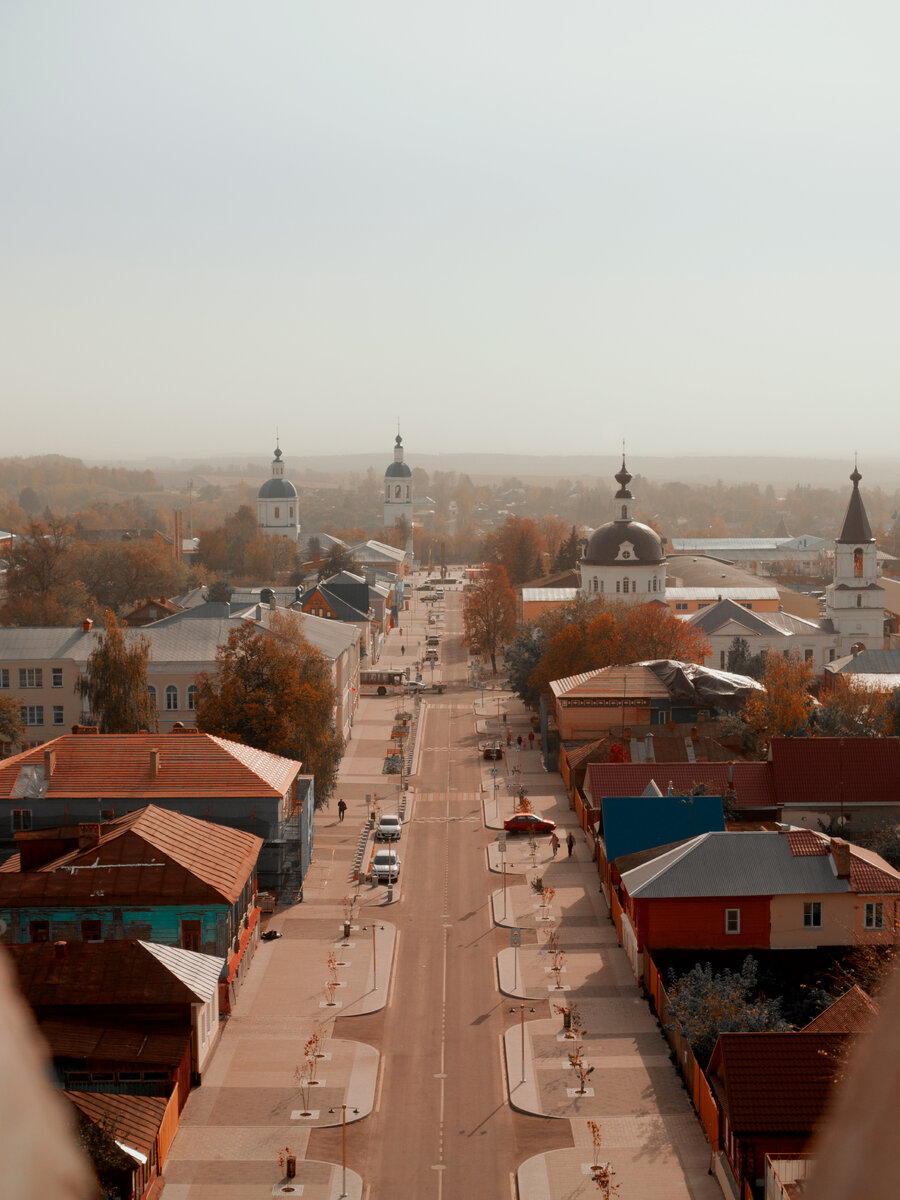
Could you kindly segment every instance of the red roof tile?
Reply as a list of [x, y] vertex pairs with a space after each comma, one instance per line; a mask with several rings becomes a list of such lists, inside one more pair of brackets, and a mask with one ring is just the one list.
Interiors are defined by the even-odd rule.
[[879, 1011], [878, 1007], [865, 991], [856, 984], [852, 987], [803, 1028], [803, 1032], [853, 1034], [868, 1031]]
[[900, 741], [896, 738], [774, 738], [771, 743], [771, 759], [774, 771], [775, 788], [779, 804], [819, 807], [823, 804], [833, 805], [875, 802], [897, 804], [900, 788]]
[[596, 802], [605, 797], [622, 796], [639, 796], [653, 780], [664, 794], [669, 782], [673, 783], [675, 794], [685, 794], [697, 783], [706, 783], [712, 794], [720, 795], [729, 787], [728, 778], [729, 767], [733, 773], [733, 784], [739, 808], [759, 809], [774, 808], [776, 804], [770, 764], [766, 763], [626, 763], [622, 764], [592, 763], [587, 767], [591, 793]]
[[794, 856], [823, 856], [829, 854], [829, 844], [824, 838], [813, 831], [797, 829], [788, 831], [787, 836], [791, 851]]
[[764, 1133], [801, 1136], [811, 1133], [824, 1112], [833, 1086], [842, 1072], [847, 1043], [846, 1035], [799, 1031], [782, 1033], [726, 1033], [719, 1036], [709, 1066], [709, 1077], [737, 1136]]
[[[46, 754], [52, 754], [53, 765], [46, 792], [47, 798], [90, 797], [141, 799], [147, 802], [165, 798], [283, 796], [301, 769], [301, 763], [231, 741], [194, 731], [191, 737], [184, 733], [86, 736], [69, 734], [0, 762], [0, 797], [10, 798], [22, 767], [44, 767]], [[153, 772], [151, 761], [154, 750], [159, 754], [157, 774]]]

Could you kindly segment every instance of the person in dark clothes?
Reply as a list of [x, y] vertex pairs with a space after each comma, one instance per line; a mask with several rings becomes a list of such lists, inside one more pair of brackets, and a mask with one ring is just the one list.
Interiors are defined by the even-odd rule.
[[572, 832], [570, 830], [566, 837], [566, 841], [568, 853], [568, 857], [571, 857], [575, 846], [575, 838]]
[[343, 822], [347, 806], [343, 798], [340, 798], [337, 805], [339, 816], [339, 822]]

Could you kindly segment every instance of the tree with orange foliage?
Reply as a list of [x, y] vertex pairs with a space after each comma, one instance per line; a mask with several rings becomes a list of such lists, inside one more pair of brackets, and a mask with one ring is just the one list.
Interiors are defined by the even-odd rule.
[[835, 675], [829, 692], [820, 696], [821, 704], [814, 714], [813, 732], [816, 736], [831, 737], [882, 737], [896, 734], [894, 708], [891, 690], [855, 686], [851, 676]]
[[545, 543], [532, 517], [509, 516], [503, 525], [485, 539], [486, 556], [490, 561], [504, 566], [510, 583], [517, 585], [541, 575]]
[[504, 567], [498, 564], [488, 566], [478, 583], [463, 596], [464, 643], [472, 653], [490, 657], [492, 672], [496, 676], [496, 655], [501, 646], [513, 636], [516, 626], [516, 598]]
[[785, 655], [769, 650], [765, 656], [765, 668], [761, 682], [765, 688], [765, 692], [755, 692], [747, 702], [743, 712], [743, 725], [754, 741], [758, 753], [764, 753], [772, 737], [808, 737], [814, 701], [808, 691], [814, 677], [813, 665], [794, 654]]

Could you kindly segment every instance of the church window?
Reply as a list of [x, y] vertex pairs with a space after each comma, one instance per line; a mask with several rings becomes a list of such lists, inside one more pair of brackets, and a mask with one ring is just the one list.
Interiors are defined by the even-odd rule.
[[410, 490], [409, 485], [406, 485], [406, 499], [409, 500], [410, 494]]
[[157, 691], [154, 685], [148, 685], [147, 688], [148, 695], [152, 703], [155, 707], [157, 703]]
[[178, 709], [178, 691], [176, 685], [168, 685], [165, 690], [166, 705], [166, 709], [170, 711]]
[[385, 496], [386, 500], [390, 500], [390, 484], [386, 484], [385, 492]]
[[861, 548], [856, 548], [853, 555], [854, 563], [854, 577], [862, 577], [863, 573], [863, 553]]
[[618, 594], [621, 590], [621, 581], [617, 580], [616, 583], [616, 591]]
[[861, 594], [857, 594], [856, 601], [856, 606], [861, 609]]
[[655, 593], [658, 589], [658, 577], [654, 576], [652, 582], [653, 584], [652, 589]]
[[187, 699], [187, 705], [189, 711], [196, 711], [196, 700], [198, 688], [194, 684], [188, 686]]
[[593, 582], [593, 590], [596, 594], [598, 591], [599, 583], [597, 577], [594, 577]]
[[622, 520], [627, 519], [627, 506], [622, 504], [621, 511], [621, 516]]
[[401, 485], [396, 485], [395, 490], [395, 498], [401, 498]]
[[277, 505], [274, 509], [274, 517], [276, 520], [280, 518], [280, 509]]
[[622, 590], [624, 594], [628, 594], [630, 589], [630, 584], [629, 577], [625, 577], [623, 580], [623, 586]]

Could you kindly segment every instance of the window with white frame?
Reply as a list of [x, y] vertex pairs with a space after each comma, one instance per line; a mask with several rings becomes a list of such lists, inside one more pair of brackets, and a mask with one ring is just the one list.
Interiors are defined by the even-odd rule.
[[0, 671], [0, 688], [8, 689], [10, 685], [9, 678], [9, 670], [3, 667]]
[[42, 668], [19, 668], [19, 688], [39, 688], [43, 686], [43, 673]]
[[188, 687], [187, 694], [187, 704], [188, 710], [193, 711], [196, 709], [197, 686], [193, 684]]
[[51, 668], [51, 683], [53, 688], [61, 688], [63, 685], [63, 668]]
[[740, 933], [740, 909], [736, 908], [727, 908], [725, 911], [725, 930], [726, 934], [736, 934]]
[[64, 725], [64, 706], [60, 705], [53, 705], [53, 724], [59, 726]]
[[884, 905], [880, 902], [866, 902], [865, 905], [864, 925], [866, 929], [884, 929]]
[[20, 707], [20, 719], [25, 726], [42, 726], [44, 723], [44, 706], [36, 705]]
[[166, 709], [170, 711], [178, 709], [178, 691], [176, 685], [168, 685], [165, 690]]
[[803, 909], [803, 924], [804, 928], [820, 928], [822, 925], [822, 905], [818, 900], [813, 902], [804, 902]]

